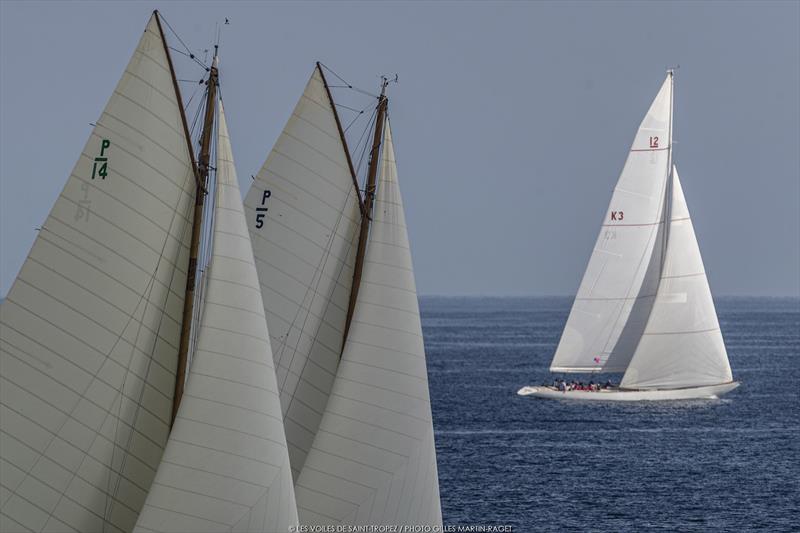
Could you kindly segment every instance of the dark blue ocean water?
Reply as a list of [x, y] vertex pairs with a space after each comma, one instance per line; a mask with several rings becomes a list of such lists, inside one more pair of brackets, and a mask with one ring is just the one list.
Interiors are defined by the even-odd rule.
[[443, 512], [445, 524], [508, 524], [516, 531], [800, 531], [800, 299], [717, 298], [717, 308], [734, 375], [743, 385], [720, 400], [647, 404], [586, 404], [539, 400], [515, 395], [521, 386], [551, 379], [547, 369], [568, 314], [571, 298], [449, 298], [427, 297], [420, 299], [428, 363]]

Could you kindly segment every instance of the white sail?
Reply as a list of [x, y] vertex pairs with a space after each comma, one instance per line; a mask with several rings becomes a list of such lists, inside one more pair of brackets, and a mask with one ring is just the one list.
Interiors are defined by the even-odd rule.
[[152, 16], [130, 62], [90, 136], [74, 168], [41, 229], [0, 310], [0, 486], [0, 531], [131, 531], [151, 484], [168, 436], [185, 287], [195, 180], [181, 113], [156, 15]]
[[217, 174], [217, 195], [214, 218], [214, 244], [207, 277], [206, 295], [196, 346], [179, 410], [154, 482], [138, 521], [136, 531], [176, 532], [231, 531], [243, 532], [288, 531], [290, 526], [297, 525], [297, 512], [266, 321], [223, 109], [220, 102], [218, 115]]
[[246, 196], [245, 210], [255, 256], [272, 344], [291, 463], [295, 478], [299, 474], [321, 419], [335, 375], [343, 344], [343, 333], [353, 275], [353, 264], [360, 220], [357, 195], [335, 119], [333, 105], [328, 96], [318, 67], [312, 75], [298, 104]]
[[436, 460], [425, 356], [414, 277], [403, 208], [398, 182], [390, 129], [387, 122], [383, 143], [382, 169], [374, 209], [374, 218], [367, 247], [362, 280], [346, 345], [322, 423], [295, 488], [301, 524], [416, 524], [441, 525], [441, 517]]
[[663, 389], [711, 385], [732, 382], [732, 375], [696, 237], [677, 172], [673, 169], [671, 221], [663, 269], [655, 301], [642, 337], [621, 383], [623, 387], [642, 389], [654, 388]]
[[625, 372], [645, 325], [656, 291], [662, 254], [664, 199], [669, 165], [672, 85], [671, 74], [665, 81], [638, 129], [626, 162], [616, 186], [593, 251], [550, 368], [554, 372]]

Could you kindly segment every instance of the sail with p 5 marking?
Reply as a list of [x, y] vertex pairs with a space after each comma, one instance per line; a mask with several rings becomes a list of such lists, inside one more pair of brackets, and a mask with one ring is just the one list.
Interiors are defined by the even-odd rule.
[[387, 117], [386, 79], [375, 109], [375, 124], [363, 194], [348, 156], [346, 142], [322, 68], [318, 65], [295, 111], [249, 191], [245, 203], [274, 351], [300, 521], [304, 524], [386, 524], [441, 525], [437, 469], [425, 357], [405, 216], [399, 191], [392, 139]]

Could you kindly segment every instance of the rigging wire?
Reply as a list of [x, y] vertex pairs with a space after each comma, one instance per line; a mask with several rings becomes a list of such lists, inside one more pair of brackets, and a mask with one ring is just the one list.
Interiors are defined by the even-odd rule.
[[[346, 86], [344, 87], [378, 99], [380, 97], [379, 95], [366, 90], [355, 86], [351, 84], [334, 71], [324, 63], [320, 62], [319, 64], [341, 81]], [[339, 87], [337, 86], [328, 86], [331, 87]]]
[[[164, 14], [159, 13], [160, 18], [166, 25], [175, 37], [183, 46], [186, 50], [187, 54], [189, 58], [193, 60], [207, 71], [210, 71], [210, 67], [198, 59], [195, 55], [169, 23], [167, 19], [162, 15]], [[173, 50], [175, 48], [169, 47]]]

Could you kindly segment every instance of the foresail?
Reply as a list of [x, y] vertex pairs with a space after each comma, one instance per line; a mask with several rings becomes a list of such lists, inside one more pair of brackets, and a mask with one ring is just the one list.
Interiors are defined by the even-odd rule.
[[661, 264], [665, 189], [668, 173], [672, 82], [668, 76], [638, 129], [626, 162], [616, 186], [593, 251], [550, 368], [554, 372], [625, 372], [644, 327], [655, 296]]
[[672, 212], [664, 266], [656, 298], [645, 330], [634, 356], [622, 381], [622, 386], [633, 388], [674, 388], [720, 384], [732, 381], [732, 375], [699, 248], [677, 172], [673, 169], [672, 198]]
[[217, 153], [217, 196], [214, 219], [214, 244], [207, 277], [205, 304], [185, 392], [156, 477], [137, 524], [136, 531], [181, 532], [226, 531], [283, 532], [298, 524], [296, 506], [268, 332], [255, 264], [234, 165], [224, 112], [220, 102]]
[[323, 420], [296, 486], [299, 515], [303, 524], [380, 524], [441, 525], [441, 517], [436, 460], [425, 355], [411, 258], [403, 208], [398, 182], [390, 129], [387, 123], [384, 137], [382, 167], [374, 209], [374, 217], [368, 243], [362, 280], [346, 345]]
[[64, 188], [54, 204], [0, 310], [0, 415], [1, 507], [0, 530], [130, 532], [152, 483], [168, 434], [185, 286], [195, 180], [184, 127], [162, 36], [155, 15], [150, 20], [132, 58], [90, 136]]
[[357, 195], [335, 119], [333, 105], [328, 96], [318, 67], [313, 73], [298, 104], [245, 198], [245, 210], [256, 262], [271, 339], [291, 464], [295, 478], [300, 472], [322, 416], [335, 375], [343, 344], [343, 333], [353, 275], [353, 263], [360, 219]]

